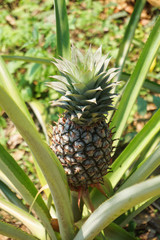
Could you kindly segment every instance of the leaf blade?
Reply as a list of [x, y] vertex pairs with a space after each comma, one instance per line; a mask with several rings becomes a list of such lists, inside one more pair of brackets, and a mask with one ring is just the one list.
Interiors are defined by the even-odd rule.
[[65, 0], [54, 0], [55, 13], [56, 17], [56, 28], [57, 44], [58, 56], [61, 56], [68, 59], [70, 58], [70, 40], [69, 33], [68, 18], [66, 9], [66, 5]]
[[97, 208], [90, 216], [82, 226], [81, 228], [75, 237], [74, 240], [89, 240], [94, 239], [94, 238], [100, 231], [106, 227], [112, 222], [119, 216], [135, 205], [148, 199], [152, 197], [157, 196], [160, 194], [160, 176], [158, 176], [128, 188], [116, 194], [108, 200], [106, 201]]
[[[37, 190], [34, 185], [28, 177], [15, 161], [2, 146], [1, 144], [0, 147], [0, 167], [2, 172], [7, 176], [9, 176], [9, 180], [13, 183], [15, 187], [28, 204], [31, 205], [37, 193]], [[37, 199], [33, 208], [38, 216], [42, 221], [48, 231], [48, 233], [54, 238], [52, 239], [56, 239], [52, 228], [50, 224], [50, 221], [51, 217], [47, 208], [41, 196], [39, 195]]]
[[28, 227], [28, 228], [32, 233], [35, 237], [45, 240], [45, 230], [41, 223], [31, 215], [27, 212], [23, 210], [11, 203], [1, 198], [0, 199], [0, 207], [4, 210], [18, 219], [26, 226]]
[[[63, 168], [56, 156], [51, 150], [47, 144], [41, 140], [41, 138], [36, 128], [24, 114], [14, 101], [8, 94], [2, 86], [0, 86], [0, 104], [15, 124], [20, 133], [24, 138], [24, 139], [28, 144], [40, 167], [45, 177], [50, 188], [51, 192], [56, 208], [58, 219], [59, 219], [60, 229], [64, 238], [65, 239], [69, 239], [74, 234], [73, 225], [73, 217], [69, 195], [67, 191], [67, 183], [66, 176], [64, 172]], [[65, 203], [64, 201], [65, 198]]]
[[160, 45], [160, 17], [159, 17], [148, 39], [146, 43], [132, 75], [131, 76], [130, 80], [127, 85], [124, 92], [117, 110], [114, 115], [111, 123], [111, 127], [116, 127], [117, 130], [114, 137], [117, 139], [121, 138], [122, 133], [125, 128], [128, 117], [131, 111], [133, 105], [137, 97], [143, 83], [145, 79], [147, 73], [158, 49]]
[[134, 138], [128, 145], [125, 149], [118, 157], [112, 165], [111, 167], [113, 172], [112, 173], [108, 173], [105, 177], [109, 179], [112, 184], [113, 187], [115, 187], [118, 182], [125, 172], [134, 161], [138, 155], [142, 152], [145, 147], [153, 138], [160, 130], [160, 109], [159, 109], [148, 122], [144, 127]]
[[18, 229], [12, 225], [0, 221], [0, 234], [1, 234], [8, 237], [12, 238], [13, 239], [20, 240], [24, 239], [22, 240], [37, 240], [37, 238], [32, 236], [33, 235], [28, 234], [25, 232], [19, 229]]
[[125, 31], [125, 33], [119, 49], [118, 55], [116, 61], [116, 67], [120, 67], [120, 70], [117, 77], [116, 76], [116, 81], [119, 81], [120, 79], [124, 64], [125, 64], [125, 61], [128, 54], [131, 43], [132, 40], [139, 20], [140, 18], [140, 16], [146, 2], [146, 0], [141, 0], [143, 1], [137, 1], [135, 4], [134, 10], [132, 14], [129, 22]]

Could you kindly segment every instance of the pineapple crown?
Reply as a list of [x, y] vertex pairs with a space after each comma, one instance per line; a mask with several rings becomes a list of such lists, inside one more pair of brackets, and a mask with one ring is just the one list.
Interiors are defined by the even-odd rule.
[[50, 76], [56, 80], [52, 82], [47, 83], [47, 85], [63, 95], [59, 99], [51, 102], [53, 106], [58, 106], [62, 108], [67, 110], [67, 112], [70, 116], [71, 120], [81, 125], [89, 125], [98, 121], [104, 118], [104, 114], [108, 114], [108, 111], [113, 110], [112, 102], [116, 94], [112, 93], [111, 91], [113, 87], [117, 83], [112, 83], [111, 81], [118, 72], [116, 68], [111, 68], [106, 70], [110, 61], [109, 55], [102, 56], [102, 47], [98, 48], [94, 54], [90, 47], [85, 56], [76, 48], [72, 45], [71, 54], [71, 61], [63, 58], [58, 59], [54, 58], [54, 64], [59, 70], [61, 75]]

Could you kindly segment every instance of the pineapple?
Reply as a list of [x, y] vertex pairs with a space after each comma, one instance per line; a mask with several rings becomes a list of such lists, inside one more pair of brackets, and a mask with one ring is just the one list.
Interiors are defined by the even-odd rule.
[[107, 55], [102, 57], [102, 50], [101, 46], [94, 54], [90, 47], [85, 56], [77, 49], [73, 45], [71, 55], [71, 61], [62, 58], [60, 59], [54, 59], [54, 63], [62, 75], [50, 76], [56, 80], [47, 84], [50, 87], [62, 94], [61, 98], [51, 102], [53, 106], [57, 106], [66, 110], [63, 115], [59, 118], [58, 122], [53, 128], [53, 133], [51, 147], [57, 156], [62, 165], [67, 176], [68, 182], [70, 189], [78, 192], [87, 190], [89, 186], [97, 186], [103, 183], [103, 176], [107, 174], [110, 170], [112, 148], [112, 133], [107, 122], [107, 115], [108, 111], [113, 110], [112, 102], [115, 95], [111, 91], [115, 83], [110, 82], [117, 73], [117, 69], [113, 68], [106, 70], [110, 60]]

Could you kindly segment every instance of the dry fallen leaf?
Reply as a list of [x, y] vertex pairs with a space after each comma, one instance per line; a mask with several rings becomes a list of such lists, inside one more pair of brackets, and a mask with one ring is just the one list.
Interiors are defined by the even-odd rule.
[[148, 1], [152, 6], [156, 7], [160, 7], [160, 0], [148, 0]]
[[16, 25], [16, 21], [14, 17], [10, 15], [7, 15], [6, 17], [6, 21], [11, 25], [14, 26]]
[[7, 143], [9, 145], [10, 149], [14, 149], [15, 147], [21, 143], [22, 143], [23, 139], [21, 135], [17, 133], [17, 134], [10, 136], [10, 137]]

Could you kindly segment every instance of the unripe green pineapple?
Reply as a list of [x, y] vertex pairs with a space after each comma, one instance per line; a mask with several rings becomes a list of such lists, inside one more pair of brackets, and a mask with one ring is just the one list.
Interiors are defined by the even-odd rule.
[[102, 51], [101, 47], [93, 54], [90, 47], [85, 56], [78, 50], [74, 47], [72, 47], [71, 61], [62, 58], [60, 59], [54, 59], [54, 63], [60, 72], [61, 75], [51, 76], [56, 80], [47, 84], [49, 86], [63, 95], [56, 101], [52, 101], [52, 106], [58, 106], [63, 108], [66, 110], [57, 123], [53, 128], [52, 142], [51, 147], [59, 159], [64, 169], [67, 176], [69, 185], [71, 189], [76, 191], [85, 190], [90, 186], [95, 186], [103, 182], [103, 176], [107, 174], [110, 169], [112, 148], [112, 134], [107, 121], [107, 115], [108, 111], [113, 110], [112, 102], [115, 95], [111, 91], [115, 83], [111, 83], [111, 81], [117, 73], [117, 69], [113, 68], [106, 70], [111, 59], [106, 56], [102, 56]]

